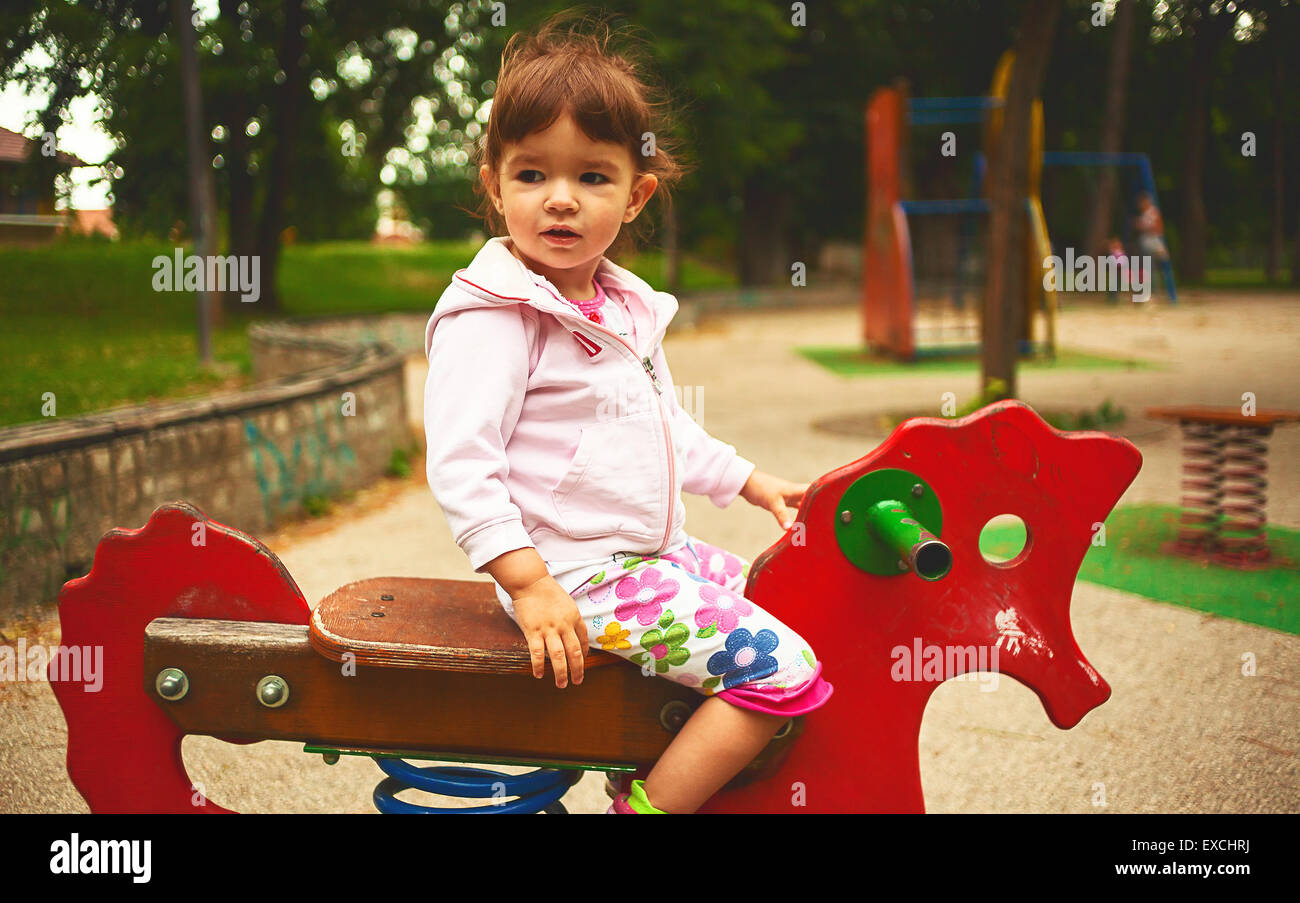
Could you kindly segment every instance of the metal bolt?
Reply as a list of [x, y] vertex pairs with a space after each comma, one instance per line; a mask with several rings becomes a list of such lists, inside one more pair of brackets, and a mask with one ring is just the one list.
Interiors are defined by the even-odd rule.
[[918, 483], [913, 486], [911, 491], [913, 496], [918, 498], [922, 496], [924, 492], [924, 488], [922, 484]]
[[340, 759], [340, 755], [337, 753], [323, 753], [322, 758], [325, 765], [334, 765], [338, 763]]
[[661, 725], [665, 730], [674, 733], [680, 730], [691, 713], [691, 707], [685, 702], [681, 700], [671, 700], [662, 707], [659, 717]]
[[187, 694], [189, 687], [188, 677], [182, 670], [175, 668], [168, 668], [159, 672], [156, 678], [155, 687], [160, 697], [168, 701], [178, 701]]
[[390, 594], [381, 594], [381, 601], [393, 601], [394, 596]]
[[840, 518], [841, 522], [847, 524], [851, 522], [852, 518], [852, 514], [851, 510], [845, 510], [840, 513]]
[[276, 675], [269, 675], [262, 678], [259, 682], [256, 689], [256, 695], [259, 702], [270, 709], [282, 706], [287, 702], [290, 694], [289, 686], [283, 678]]
[[377, 618], [382, 618], [386, 616], [386, 613], [381, 611], [374, 611], [370, 616]]

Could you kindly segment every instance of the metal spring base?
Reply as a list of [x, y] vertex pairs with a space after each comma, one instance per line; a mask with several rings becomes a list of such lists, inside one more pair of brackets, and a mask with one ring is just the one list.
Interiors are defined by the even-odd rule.
[[1271, 558], [1264, 528], [1266, 523], [1267, 453], [1266, 439], [1273, 432], [1271, 427], [1248, 428], [1237, 427], [1234, 435], [1230, 436], [1224, 458], [1225, 468], [1223, 472], [1225, 496], [1230, 497], [1223, 505], [1224, 515], [1236, 515], [1236, 520], [1225, 520], [1221, 528], [1216, 559], [1221, 563], [1238, 566], [1247, 566], [1265, 563]]
[[[388, 776], [377, 785], [373, 793], [374, 806], [383, 814], [532, 814], [543, 811], [552, 814], [567, 814], [559, 799], [583, 775], [580, 770], [542, 768], [523, 774], [509, 774], [465, 766], [416, 766], [402, 759], [377, 757], [375, 761]], [[511, 795], [517, 799], [490, 805], [461, 808], [435, 807], [405, 802], [396, 798], [396, 794], [408, 789], [416, 789], [458, 798], [501, 798]]]
[[1223, 489], [1222, 466], [1226, 439], [1224, 426], [1218, 424], [1183, 421], [1184, 449], [1182, 512], [1175, 550], [1180, 554], [1191, 556], [1214, 551], [1222, 512]]
[[1191, 557], [1208, 556], [1218, 563], [1238, 567], [1263, 566], [1270, 559], [1264, 528], [1266, 521], [1266, 440], [1272, 431], [1271, 427], [1247, 427], [1185, 420], [1181, 423], [1185, 439], [1184, 449], [1183, 510], [1179, 533], [1171, 551]]

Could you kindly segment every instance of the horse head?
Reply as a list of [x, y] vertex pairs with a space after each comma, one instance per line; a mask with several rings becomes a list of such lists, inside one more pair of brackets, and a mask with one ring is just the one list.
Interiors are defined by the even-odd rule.
[[[942, 680], [968, 672], [991, 671], [1016, 678], [1037, 694], [1053, 724], [1069, 729], [1109, 697], [1110, 688], [1083, 655], [1074, 638], [1069, 611], [1074, 580], [1088, 547], [1104, 542], [1104, 521], [1141, 466], [1141, 455], [1130, 442], [1101, 432], [1057, 432], [1024, 403], [1004, 400], [958, 420], [914, 418], [905, 422], [874, 452], [815, 481], [804, 495], [795, 527], [753, 562], [747, 595], [808, 639], [836, 690], [826, 705], [806, 717], [804, 732], [773, 781], [720, 793], [701, 811], [781, 811], [792, 803], [817, 811], [923, 811], [916, 745], [926, 700]], [[1007, 513], [1022, 518], [1028, 539], [1016, 558], [1002, 562], [988, 561], [978, 548], [981, 531], [992, 518]]]

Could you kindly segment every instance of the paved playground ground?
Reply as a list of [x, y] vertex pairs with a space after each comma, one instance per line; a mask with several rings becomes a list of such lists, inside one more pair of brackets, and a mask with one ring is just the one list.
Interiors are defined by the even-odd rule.
[[[1033, 692], [1007, 677], [990, 693], [974, 682], [948, 682], [935, 692], [926, 711], [920, 742], [921, 774], [929, 812], [1300, 812], [1300, 637], [1078, 581], [1071, 616], [1080, 648], [1112, 687], [1113, 697], [1069, 732], [1052, 726]], [[1036, 408], [1096, 409], [1106, 398], [1127, 411], [1131, 420], [1117, 431], [1132, 438], [1144, 456], [1144, 468], [1119, 504], [1178, 502], [1182, 439], [1175, 425], [1145, 421], [1140, 414], [1147, 405], [1198, 404], [1239, 406], [1243, 392], [1254, 392], [1260, 408], [1300, 409], [1300, 296], [1187, 292], [1176, 308], [1157, 298], [1144, 305], [1072, 306], [1059, 316], [1060, 346], [1155, 362], [1157, 369], [1021, 370], [1018, 397]], [[861, 332], [854, 307], [815, 310], [736, 313], [704, 319], [697, 328], [670, 333], [665, 345], [675, 381], [703, 393], [695, 415], [709, 432], [733, 444], [763, 470], [798, 481], [809, 480], [869, 453], [885, 437], [859, 438], [820, 432], [811, 425], [822, 418], [875, 410], [938, 409], [946, 391], [964, 404], [976, 390], [977, 371], [848, 378], [836, 375], [796, 354], [795, 346], [851, 344]], [[482, 579], [471, 572], [423, 480], [422, 465], [409, 481], [386, 481], [321, 520], [296, 524], [261, 539], [279, 556], [311, 604], [351, 580], [382, 575]], [[370, 761], [348, 758], [329, 768], [295, 743], [269, 742], [236, 747], [209, 737], [187, 737], [182, 750], [191, 776], [213, 800], [236, 810], [256, 812], [367, 812], [379, 771]], [[66, 728], [48, 684], [0, 682], [0, 812], [87, 812], [64, 770]], [[752, 559], [781, 535], [773, 517], [742, 502], [720, 511], [704, 498], [687, 496], [689, 532]], [[1300, 425], [1280, 427], [1269, 441], [1269, 522], [1300, 527]], [[604, 812], [603, 776], [589, 773], [564, 799], [571, 812]], [[30, 642], [57, 643], [57, 623], [0, 627], [11, 642], [17, 628]], [[418, 358], [408, 370], [416, 429], [425, 370]], [[1249, 652], [1258, 664], [1255, 676], [1242, 675], [1242, 658]]]

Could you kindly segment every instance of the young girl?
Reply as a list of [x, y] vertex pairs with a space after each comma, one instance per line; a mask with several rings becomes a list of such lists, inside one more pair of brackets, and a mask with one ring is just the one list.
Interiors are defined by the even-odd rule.
[[[1138, 214], [1135, 220], [1139, 249], [1144, 256], [1151, 258], [1159, 265], [1162, 279], [1171, 301], [1176, 302], [1177, 298], [1174, 285], [1171, 260], [1164, 238], [1164, 227], [1162, 215], [1148, 192], [1142, 191], [1137, 196]], [[1148, 280], [1152, 278], [1149, 273], [1145, 275]]]
[[480, 189], [489, 228], [509, 234], [490, 239], [442, 295], [427, 326], [426, 349], [430, 363], [425, 402], [428, 483], [474, 570], [492, 575], [503, 606], [527, 638], [535, 677], [542, 678], [548, 657], [559, 688], [583, 682], [584, 652], [593, 645], [709, 697], [699, 706], [647, 777], [616, 798], [610, 812], [693, 812], [761, 751], [786, 718], [820, 707], [832, 692], [812, 649], [797, 633], [743, 597], [749, 563], [685, 533], [681, 490], [703, 495], [723, 508], [737, 496], [772, 512], [786, 529], [806, 487], [766, 474], [701, 428], [678, 404], [661, 343], [678, 302], [603, 256], [656, 193], [680, 177], [681, 168], [663, 141], [664, 125], [634, 65], [607, 50], [608, 29], [560, 31], [563, 13], [530, 37], [514, 35], [507, 45], [480, 153]]

